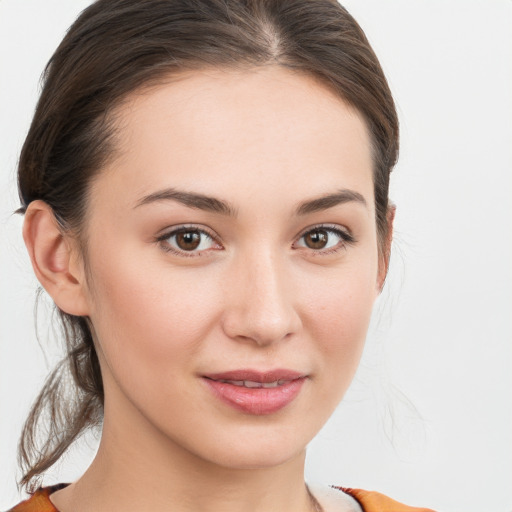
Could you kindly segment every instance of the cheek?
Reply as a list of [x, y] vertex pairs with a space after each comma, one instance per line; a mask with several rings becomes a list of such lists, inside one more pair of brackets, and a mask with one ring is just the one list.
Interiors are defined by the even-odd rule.
[[[354, 270], [345, 272], [341, 275], [331, 276], [321, 289], [314, 293], [309, 288], [309, 299], [304, 315], [306, 330], [310, 332], [321, 361], [321, 379], [324, 383], [324, 391], [327, 396], [334, 397], [334, 402], [339, 401], [353, 378], [361, 356], [375, 300], [377, 296], [376, 279], [376, 271], [363, 272]], [[377, 267], [371, 263], [368, 268], [372, 269]]]
[[[330, 348], [332, 343], [337, 346], [336, 339], [349, 342], [351, 338], [359, 338], [365, 335], [375, 300], [378, 294], [377, 287], [377, 257], [372, 258], [367, 256], [362, 258], [353, 258], [354, 261], [339, 269], [335, 269], [332, 273], [326, 273], [321, 279], [315, 278], [310, 281], [306, 280], [300, 293], [309, 298], [303, 311], [304, 315], [308, 320], [316, 325], [315, 329], [324, 334], [321, 338], [326, 340], [326, 345]], [[308, 316], [307, 311], [313, 313]]]
[[[366, 334], [375, 298], [375, 288], [355, 278], [353, 283], [345, 282], [336, 293], [332, 294], [330, 302], [325, 305], [325, 320], [324, 324], [329, 330], [331, 335], [329, 339], [333, 346], [328, 342], [326, 348], [334, 350], [341, 345], [347, 345], [356, 344], [364, 341]], [[347, 288], [343, 289], [346, 284]]]
[[317, 310], [318, 317], [315, 321], [315, 326], [312, 330], [315, 334], [318, 348], [325, 356], [330, 358], [330, 366], [335, 360], [337, 365], [340, 361], [345, 365], [357, 365], [364, 343], [371, 315], [373, 300], [373, 295], [369, 294], [354, 294], [338, 296], [332, 296], [332, 301]]
[[140, 371], [141, 361], [146, 361], [145, 367], [165, 367], [170, 371], [178, 366], [178, 362], [183, 364], [199, 350], [201, 341], [217, 317], [215, 306], [219, 301], [216, 292], [220, 288], [213, 281], [216, 276], [197, 276], [198, 272], [175, 272], [169, 267], [165, 268], [150, 261], [139, 258], [123, 258], [122, 261], [101, 260], [93, 267], [94, 283], [93, 298], [94, 308], [91, 317], [102, 350], [110, 365], [126, 368], [122, 371]]

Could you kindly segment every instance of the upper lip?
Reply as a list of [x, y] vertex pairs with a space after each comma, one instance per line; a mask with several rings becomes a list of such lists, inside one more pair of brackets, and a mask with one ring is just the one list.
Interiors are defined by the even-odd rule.
[[240, 381], [249, 381], [261, 383], [269, 383], [277, 381], [289, 381], [305, 377], [306, 374], [296, 371], [288, 369], [277, 369], [265, 371], [261, 371], [250, 369], [240, 369], [217, 373], [202, 375], [208, 379], [217, 380]]

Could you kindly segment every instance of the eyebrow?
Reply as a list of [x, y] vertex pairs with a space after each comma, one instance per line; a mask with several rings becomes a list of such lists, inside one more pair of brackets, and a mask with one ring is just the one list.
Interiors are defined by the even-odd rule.
[[342, 204], [350, 202], [355, 202], [367, 207], [367, 203], [364, 197], [358, 192], [347, 189], [342, 189], [335, 193], [326, 195], [301, 203], [296, 210], [296, 215], [301, 216], [325, 210], [336, 206]]
[[227, 202], [216, 198], [201, 194], [181, 191], [172, 188], [168, 188], [148, 195], [139, 200], [135, 206], [135, 208], [152, 203], [171, 200], [178, 202], [188, 207], [235, 217], [236, 215], [236, 209]]
[[[171, 188], [168, 188], [145, 196], [136, 203], [135, 208], [148, 204], [169, 200], [178, 202], [188, 207], [221, 214], [228, 216], [236, 217], [237, 213], [236, 209], [226, 201], [202, 194], [182, 191]], [[353, 202], [359, 203], [366, 207], [367, 203], [364, 197], [358, 192], [347, 189], [343, 189], [335, 193], [322, 196], [299, 204], [294, 213], [298, 216], [302, 216], [331, 208], [344, 203]]]

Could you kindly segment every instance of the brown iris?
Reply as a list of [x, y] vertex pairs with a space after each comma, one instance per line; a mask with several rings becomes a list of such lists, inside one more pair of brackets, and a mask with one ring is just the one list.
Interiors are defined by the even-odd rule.
[[314, 230], [304, 235], [304, 242], [307, 247], [311, 249], [323, 249], [327, 245], [328, 241], [328, 232], [324, 230]]
[[201, 234], [197, 231], [192, 231], [184, 231], [180, 232], [175, 235], [176, 245], [182, 250], [187, 251], [191, 251], [196, 249], [200, 245], [201, 239]]

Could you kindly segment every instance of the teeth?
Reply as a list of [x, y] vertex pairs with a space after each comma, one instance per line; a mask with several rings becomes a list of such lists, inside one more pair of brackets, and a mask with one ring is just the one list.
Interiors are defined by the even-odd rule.
[[228, 383], [232, 385], [243, 387], [252, 388], [274, 388], [282, 385], [288, 381], [285, 380], [280, 380], [272, 382], [266, 383], [262, 383], [248, 380], [244, 381], [223, 380], [219, 380], [219, 382]]
[[244, 382], [244, 387], [253, 388], [259, 388], [263, 387], [263, 384], [261, 383], [247, 380], [245, 381]]
[[237, 381], [223, 380], [219, 380], [219, 382], [233, 384], [231, 385], [242, 386], [244, 385], [244, 381]]

